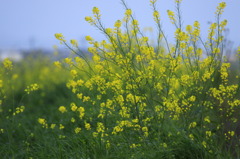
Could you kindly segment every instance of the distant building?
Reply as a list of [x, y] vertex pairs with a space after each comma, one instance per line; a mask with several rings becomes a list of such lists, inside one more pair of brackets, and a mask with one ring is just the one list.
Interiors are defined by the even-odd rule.
[[14, 61], [21, 61], [23, 58], [23, 53], [22, 55], [21, 51], [17, 50], [8, 49], [10, 50], [0, 50], [0, 61], [5, 60], [3, 59], [8, 58]]

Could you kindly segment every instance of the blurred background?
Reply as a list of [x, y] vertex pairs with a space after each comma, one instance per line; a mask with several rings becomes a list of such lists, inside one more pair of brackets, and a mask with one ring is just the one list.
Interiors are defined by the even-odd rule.
[[[92, 8], [95, 6], [101, 10], [102, 16], [102, 20], [106, 27], [113, 27], [115, 21], [124, 17], [124, 8], [121, 4], [121, 0], [72, 0], [68, 1], [64, 0], [13, 0], [9, 1], [5, 0], [0, 0], [0, 39], [0, 53], [1, 59], [8, 56], [13, 56], [17, 59], [21, 59], [21, 52], [30, 52], [34, 50], [42, 50], [42, 52], [49, 53], [53, 52], [53, 46], [57, 45], [61, 50], [66, 51], [66, 47], [60, 45], [53, 35], [56, 33], [62, 33], [67, 40], [73, 39], [77, 39], [81, 48], [85, 49], [89, 46], [85, 40], [85, 35], [91, 35], [96, 40], [101, 40], [105, 38], [97, 29], [85, 22], [84, 17], [92, 15]], [[222, 0], [183, 0], [182, 5], [182, 12], [184, 25], [192, 24], [197, 19], [201, 25], [201, 33], [204, 39], [208, 32], [209, 23], [215, 21], [215, 16], [214, 14], [216, 7]], [[227, 38], [229, 42], [227, 47], [234, 50], [240, 43], [240, 35], [239, 31], [240, 25], [239, 17], [240, 13], [240, 0], [226, 0], [227, 6], [223, 14], [222, 19], [228, 19], [227, 29], [228, 28]], [[148, 30], [149, 27], [155, 28], [155, 24], [152, 17], [152, 11], [148, 0], [126, 0], [128, 5], [133, 11], [135, 18], [138, 19], [142, 29]], [[169, 9], [174, 11], [175, 9], [174, 0], [159, 0], [158, 4], [158, 8], [160, 12], [164, 32], [171, 43], [173, 42], [174, 34], [174, 29], [168, 18], [166, 11]], [[147, 34], [154, 38], [154, 31]]]

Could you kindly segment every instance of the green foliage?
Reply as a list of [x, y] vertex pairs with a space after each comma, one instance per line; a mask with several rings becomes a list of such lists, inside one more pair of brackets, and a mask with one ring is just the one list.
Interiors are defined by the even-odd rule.
[[[108, 39], [100, 42], [95, 41], [92, 37], [86, 35], [86, 39], [92, 46], [87, 49], [92, 54], [88, 56], [80, 51], [76, 40], [71, 40], [69, 45], [61, 33], [55, 34], [56, 38], [77, 55], [54, 62], [57, 67], [53, 67], [50, 60], [43, 57], [33, 63], [28, 59], [24, 62], [16, 65], [12, 72], [12, 63], [8, 59], [3, 62], [4, 67], [1, 71], [0, 81], [10, 81], [2, 84], [1, 100], [0, 132], [2, 137], [0, 141], [0, 154], [4, 154], [5, 158], [99, 158], [164, 158], [168, 159], [175, 158], [239, 158], [239, 126], [240, 100], [238, 96], [239, 92], [239, 79], [231, 74], [230, 68], [231, 64], [225, 60], [223, 44], [223, 33], [227, 20], [219, 21], [226, 5], [224, 2], [220, 3], [215, 13], [216, 22], [211, 24], [207, 41], [203, 42], [200, 35], [200, 25], [197, 21], [192, 25], [183, 26], [180, 13], [181, 1], [175, 0], [177, 13], [167, 10], [169, 19], [176, 28], [174, 44], [169, 44], [162, 28], [160, 15], [156, 8], [156, 0], [151, 0], [150, 4], [153, 9], [153, 18], [157, 25], [157, 46], [150, 45], [149, 40], [140, 29], [137, 21], [133, 16], [125, 1], [121, 0], [126, 10], [123, 20], [117, 20], [113, 28], [104, 28], [101, 19], [100, 9], [93, 7], [93, 17], [89, 16], [85, 18], [89, 23], [99, 29]], [[2, 76], [5, 72], [9, 77]], [[25, 99], [23, 94], [29, 95]], [[23, 87], [22, 83], [28, 84]], [[236, 81], [233, 85], [231, 81]]]

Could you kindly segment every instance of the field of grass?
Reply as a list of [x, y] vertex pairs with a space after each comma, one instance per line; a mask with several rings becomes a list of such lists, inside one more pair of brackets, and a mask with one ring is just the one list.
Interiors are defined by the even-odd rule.
[[[215, 11], [216, 21], [210, 25], [208, 38], [205, 42], [201, 38], [200, 25], [198, 21], [191, 25], [183, 26], [180, 13], [181, 1], [176, 0], [176, 13], [168, 10], [169, 19], [176, 28], [174, 44], [169, 44], [162, 29], [159, 13], [156, 9], [156, 0], [150, 0], [153, 11], [153, 17], [157, 27], [156, 47], [152, 45], [139, 27], [138, 22], [132, 14], [131, 9], [121, 0], [126, 10], [123, 20], [117, 20], [113, 28], [104, 28], [101, 19], [101, 13], [97, 7], [93, 7], [93, 16], [85, 18], [89, 23], [98, 29], [106, 36], [106, 40], [97, 42], [90, 35], [85, 38], [92, 46], [88, 48], [89, 54], [85, 54], [79, 49], [77, 40], [71, 40], [67, 42], [61, 33], [55, 33], [56, 38], [73, 53], [68, 57], [54, 62], [47, 56], [29, 57], [20, 62], [16, 62], [6, 59], [0, 63], [0, 152], [1, 158], [24, 158], [28, 159], [43, 158], [77, 158], [88, 159], [111, 158], [116, 159], [131, 158], [189, 159], [215, 159], [240, 158], [240, 89], [239, 72], [235, 71], [224, 54], [224, 40], [223, 33], [228, 20], [221, 21], [221, 15], [226, 5], [225, 1], [220, 3]], [[235, 58], [239, 58], [240, 48]]]

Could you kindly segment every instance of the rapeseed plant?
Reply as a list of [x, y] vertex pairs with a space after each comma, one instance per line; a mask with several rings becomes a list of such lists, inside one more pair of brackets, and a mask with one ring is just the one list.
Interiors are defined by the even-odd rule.
[[[224, 39], [223, 32], [227, 24], [227, 20], [219, 21], [226, 5], [225, 1], [219, 4], [215, 13], [216, 21], [210, 25], [207, 42], [201, 38], [201, 30], [199, 21], [195, 21], [193, 25], [183, 26], [181, 14], [181, 0], [176, 0], [176, 12], [168, 10], [167, 12], [171, 23], [176, 27], [174, 44], [169, 43], [163, 30], [161, 17], [157, 9], [157, 0], [150, 0], [150, 4], [153, 9], [153, 18], [157, 25], [158, 33], [156, 46], [149, 45], [149, 38], [145, 36], [139, 27], [139, 23], [123, 0], [121, 1], [126, 10], [123, 20], [117, 20], [112, 28], [105, 28], [101, 20], [100, 10], [95, 6], [92, 10], [93, 16], [88, 16], [84, 19], [99, 30], [108, 38], [97, 43], [90, 35], [84, 37], [92, 46], [87, 49], [93, 55], [88, 57], [82, 53], [76, 40], [70, 40], [70, 46], [61, 33], [54, 34], [57, 39], [74, 53], [77, 57], [68, 57], [54, 64], [59, 68], [68, 68], [71, 78], [66, 85], [72, 92], [76, 96], [77, 100], [71, 103], [69, 107], [62, 106], [58, 107], [63, 117], [59, 122], [60, 138], [68, 138], [67, 132], [77, 135], [88, 136], [88, 141], [93, 142], [92, 147], [109, 152], [116, 149], [123, 150], [130, 148], [140, 152], [152, 147], [156, 157], [163, 156], [167, 158], [179, 158], [184, 156], [179, 152], [185, 152], [184, 158], [210, 158], [225, 155], [222, 150], [238, 152], [239, 144], [233, 140], [240, 140], [236, 131], [239, 121], [238, 113], [240, 101], [238, 96], [239, 92], [239, 84], [231, 84], [229, 80], [229, 73], [230, 63], [224, 60], [224, 52], [223, 47]], [[38, 122], [44, 127], [49, 128], [44, 118], [39, 118]], [[52, 130], [56, 126], [50, 123]], [[187, 149], [193, 150], [191, 154]]]

